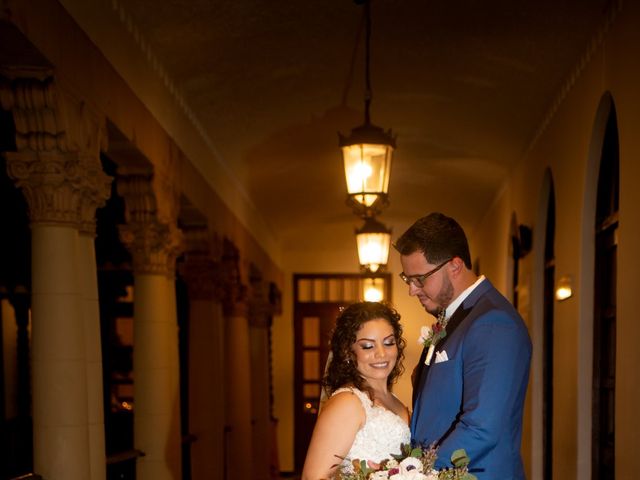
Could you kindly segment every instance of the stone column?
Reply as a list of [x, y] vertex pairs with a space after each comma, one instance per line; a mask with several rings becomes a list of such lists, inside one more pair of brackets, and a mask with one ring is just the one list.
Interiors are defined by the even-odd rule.
[[224, 467], [224, 403], [226, 386], [225, 379], [224, 331], [222, 305], [220, 252], [221, 248], [205, 227], [185, 229], [186, 252], [179, 270], [182, 277], [187, 283], [189, 302], [189, 329], [188, 333], [189, 369], [189, 431], [195, 438], [191, 448], [191, 463], [192, 479], [222, 479]]
[[87, 380], [87, 327], [98, 318], [86, 319], [84, 306], [87, 293], [80, 283], [88, 274], [87, 269], [95, 272], [95, 263], [81, 255], [79, 229], [82, 224], [93, 221], [95, 210], [108, 196], [109, 179], [100, 168], [99, 153], [106, 140], [104, 120], [70, 93], [57, 88], [50, 71], [26, 72], [13, 71], [13, 83], [0, 85], [0, 100], [4, 109], [12, 110], [16, 131], [16, 152], [5, 153], [8, 173], [25, 196], [29, 207], [32, 235], [32, 363], [34, 470], [45, 478], [70, 480], [103, 479], [105, 475], [104, 428], [98, 421], [89, 435], [89, 410], [96, 412], [102, 409], [101, 386], [99, 391], [89, 391]]
[[249, 281], [250, 287], [249, 315], [250, 357], [251, 372], [253, 435], [254, 444], [263, 446], [259, 449], [254, 449], [254, 480], [265, 480], [270, 478], [271, 426], [270, 393], [270, 350], [269, 331], [271, 326], [272, 310], [261, 274], [255, 266], [251, 264]]
[[137, 460], [136, 475], [137, 480], [168, 480], [181, 478], [181, 447], [178, 338], [175, 284], [175, 263], [182, 241], [182, 236], [174, 220], [162, 219], [158, 207], [158, 193], [153, 186], [152, 175], [143, 173], [130, 173], [118, 178], [118, 192], [125, 200], [126, 225], [122, 226], [120, 232], [122, 240], [132, 254], [134, 270], [134, 337], [133, 360], [134, 382], [134, 446], [146, 455]]
[[[80, 285], [81, 306], [84, 324], [88, 402], [88, 408], [87, 412], [90, 456], [91, 480], [106, 480], [106, 455], [104, 421], [103, 384], [103, 367], [102, 360], [100, 315], [95, 247], [95, 238], [96, 224], [92, 213], [85, 211], [82, 219], [78, 241], [78, 269]], [[91, 208], [90, 196], [86, 195], [83, 202], [84, 207], [95, 212], [95, 208]]]
[[251, 369], [250, 345], [246, 288], [240, 281], [239, 252], [231, 242], [225, 239], [223, 246], [222, 267], [225, 274], [225, 297], [223, 303], [225, 322], [225, 366], [226, 404], [225, 408], [226, 426], [225, 452], [226, 480], [241, 478], [253, 478], [253, 459], [257, 449], [264, 447], [256, 444], [254, 449], [252, 432]]

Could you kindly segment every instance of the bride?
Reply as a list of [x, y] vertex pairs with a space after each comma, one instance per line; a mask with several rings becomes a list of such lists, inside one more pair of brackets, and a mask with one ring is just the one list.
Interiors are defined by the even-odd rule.
[[409, 410], [391, 391], [391, 387], [403, 371], [402, 363], [405, 343], [399, 321], [401, 316], [392, 308], [378, 302], [360, 302], [347, 307], [338, 317], [331, 341], [332, 360], [323, 379], [323, 386], [330, 396], [318, 417], [309, 446], [302, 474], [302, 480], [328, 479], [333, 477], [341, 460], [343, 469], [349, 470], [353, 459], [367, 460], [378, 463], [394, 454], [400, 454], [400, 444], [410, 442]]

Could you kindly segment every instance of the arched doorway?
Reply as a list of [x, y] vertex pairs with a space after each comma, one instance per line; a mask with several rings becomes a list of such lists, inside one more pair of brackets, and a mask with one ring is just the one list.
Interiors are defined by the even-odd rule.
[[554, 184], [551, 170], [547, 168], [542, 181], [536, 218], [536, 226], [533, 230], [533, 252], [534, 256], [533, 267], [532, 306], [532, 331], [533, 349], [531, 377], [532, 381], [532, 447], [531, 454], [532, 462], [531, 477], [539, 479], [548, 479], [552, 477], [553, 443], [553, 353], [554, 349], [553, 334], [554, 329], [555, 247], [555, 222], [556, 210]]
[[[607, 92], [602, 97], [595, 117], [586, 169], [581, 240], [580, 311], [578, 380], [578, 450], [577, 478], [614, 478], [614, 444], [615, 348], [615, 304], [616, 260], [618, 192], [618, 138], [616, 114], [612, 95]], [[602, 386], [609, 390], [605, 397], [612, 410], [604, 411]], [[607, 270], [609, 277], [605, 286], [601, 277]], [[608, 332], [609, 338], [602, 337], [603, 328]], [[606, 380], [602, 373], [610, 374]], [[608, 236], [610, 245], [603, 239]], [[603, 358], [603, 354], [610, 356]]]
[[546, 224], [544, 242], [543, 318], [542, 375], [543, 379], [542, 384], [542, 434], [543, 480], [550, 480], [553, 476], [553, 382], [554, 348], [554, 316], [555, 264], [554, 242], [555, 236], [555, 197], [553, 180], [549, 172], [548, 177], [549, 187], [548, 191], [546, 215]]
[[619, 194], [619, 153], [617, 124], [615, 108], [612, 102], [607, 120], [601, 154], [597, 188], [595, 224], [595, 255], [593, 325], [593, 372], [592, 395], [592, 478], [602, 480], [615, 479], [615, 395], [616, 373], [616, 305], [617, 245]]

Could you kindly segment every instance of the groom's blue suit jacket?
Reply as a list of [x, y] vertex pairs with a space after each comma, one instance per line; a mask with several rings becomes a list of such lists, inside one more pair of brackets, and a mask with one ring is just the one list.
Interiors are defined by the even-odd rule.
[[525, 479], [520, 453], [523, 409], [528, 379], [532, 346], [526, 326], [512, 305], [485, 279], [470, 294], [452, 316], [447, 327], [447, 335], [436, 347], [435, 352], [446, 351], [447, 361], [435, 363], [435, 354], [429, 367], [424, 367], [417, 378], [411, 425], [412, 441], [427, 445], [439, 443], [437, 468], [450, 467], [451, 453], [463, 447], [471, 460], [470, 469], [479, 480]]

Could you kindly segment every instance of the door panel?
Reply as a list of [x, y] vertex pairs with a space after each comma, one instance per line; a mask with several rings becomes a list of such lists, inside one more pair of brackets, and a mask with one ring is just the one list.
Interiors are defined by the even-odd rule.
[[308, 446], [318, 414], [321, 391], [321, 383], [329, 351], [329, 340], [337, 317], [341, 308], [364, 298], [366, 290], [374, 286], [378, 289], [383, 300], [391, 298], [391, 280], [389, 274], [366, 275], [354, 274], [294, 274], [294, 339], [295, 343], [294, 392], [295, 449], [294, 454], [295, 469], [298, 473], [302, 470]]

